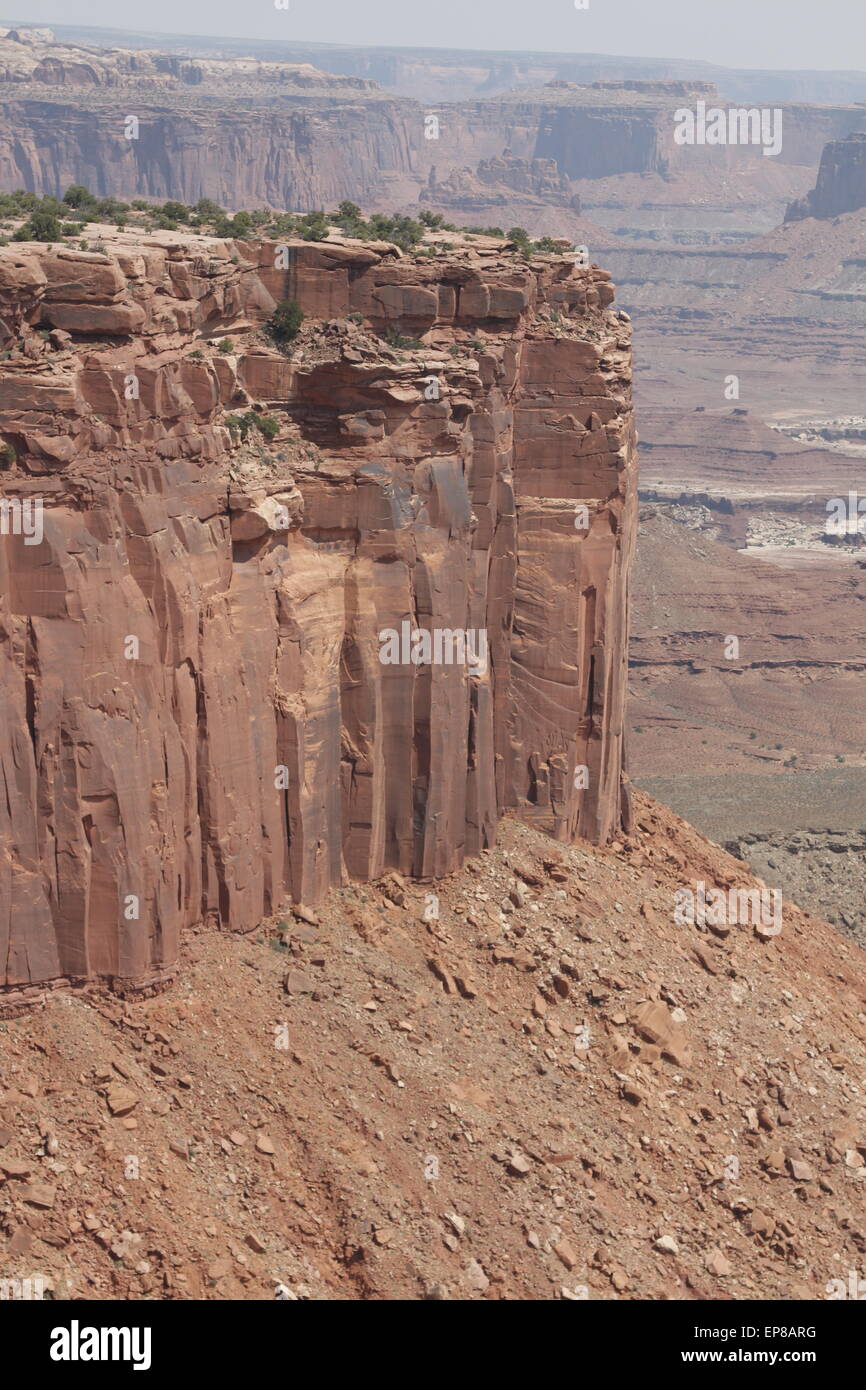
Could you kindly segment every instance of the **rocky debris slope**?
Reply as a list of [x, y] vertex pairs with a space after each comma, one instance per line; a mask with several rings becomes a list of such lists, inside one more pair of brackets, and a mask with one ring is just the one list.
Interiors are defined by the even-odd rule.
[[395, 876], [333, 892], [318, 910], [275, 921], [254, 938], [204, 932], [185, 938], [182, 984], [158, 998], [128, 1001], [82, 992], [51, 996], [45, 1008], [2, 1025], [4, 1065], [0, 1088], [0, 1246], [5, 1277], [42, 1278], [54, 1296], [78, 1299], [676, 1299], [824, 1299], [830, 1282], [863, 1271], [866, 1248], [863, 1196], [866, 1177], [866, 974], [863, 951], [785, 902], [779, 936], [748, 925], [676, 926], [673, 896], [685, 884], [744, 888], [754, 882], [743, 866], [639, 793], [633, 834], [607, 849], [555, 846], [532, 828], [506, 820], [497, 846], [435, 886], [437, 898]]
[[858, 131], [843, 139], [832, 142], [825, 147], [822, 155], [815, 187], [802, 199], [790, 204], [786, 214], [786, 222], [807, 218], [831, 218], [866, 207], [866, 133]]
[[[622, 775], [627, 632], [627, 576], [636, 527], [636, 464], [630, 394], [630, 336], [606, 273], [555, 253], [529, 261], [493, 238], [459, 246], [436, 235], [411, 258], [388, 244], [226, 242], [188, 235], [113, 233], [96, 253], [18, 243], [0, 250], [0, 421], [8, 524], [1, 546], [0, 666], [5, 797], [0, 805], [0, 933], [5, 987], [27, 991], [47, 982], [98, 976], [141, 988], [173, 971], [181, 927], [202, 921], [249, 932], [288, 895], [311, 903], [346, 876], [374, 878], [391, 868], [429, 880], [492, 843], [499, 816], [510, 807], [559, 838], [609, 839], [629, 813]], [[284, 352], [261, 329], [286, 299], [309, 317]], [[39, 537], [23, 523], [41, 508]]]

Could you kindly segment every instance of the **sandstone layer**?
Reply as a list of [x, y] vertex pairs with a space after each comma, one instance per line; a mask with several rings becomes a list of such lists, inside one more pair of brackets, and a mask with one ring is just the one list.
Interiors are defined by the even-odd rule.
[[[0, 806], [0, 935], [6, 989], [99, 977], [142, 986], [173, 970], [181, 928], [198, 921], [249, 931], [287, 896], [310, 903], [347, 877], [374, 879], [390, 868], [427, 880], [450, 872], [493, 840], [498, 819], [509, 808], [562, 840], [609, 838], [627, 814], [622, 767], [627, 627], [627, 574], [637, 525], [629, 331], [606, 273], [554, 254], [527, 262], [494, 240], [442, 250], [435, 237], [412, 258], [385, 243], [236, 243], [165, 233], [144, 240], [116, 231], [96, 253], [19, 243], [0, 250], [0, 433], [5, 449], [0, 645], [4, 797]], [[410, 629], [486, 635], [484, 664], [383, 664], [381, 633]], [[280, 352], [261, 329], [281, 300], [296, 300], [308, 318], [291, 348]], [[21, 522], [42, 504], [40, 544]]]

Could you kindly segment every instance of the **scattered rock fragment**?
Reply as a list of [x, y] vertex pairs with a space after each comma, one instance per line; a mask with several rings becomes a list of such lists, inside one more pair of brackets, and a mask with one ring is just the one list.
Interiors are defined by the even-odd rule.
[[139, 1098], [136, 1093], [129, 1088], [119, 1084], [109, 1086], [105, 1094], [108, 1107], [112, 1115], [118, 1118], [129, 1115], [139, 1102]]
[[467, 1265], [465, 1271], [466, 1284], [474, 1291], [482, 1293], [487, 1292], [490, 1286], [490, 1281], [483, 1267], [477, 1259], [471, 1259]]
[[9, 1156], [0, 1159], [0, 1172], [8, 1179], [24, 1180], [32, 1174], [34, 1165], [28, 1161]]
[[578, 1258], [572, 1246], [567, 1237], [562, 1237], [553, 1247], [554, 1252], [565, 1267], [570, 1271], [578, 1264]]
[[707, 1254], [705, 1258], [705, 1267], [708, 1273], [721, 1278], [729, 1276], [732, 1271], [732, 1264], [718, 1248], [713, 1248]]
[[54, 1207], [57, 1194], [57, 1188], [49, 1184], [40, 1182], [34, 1182], [22, 1189], [21, 1195], [23, 1200], [30, 1205], [42, 1209], [49, 1209]]

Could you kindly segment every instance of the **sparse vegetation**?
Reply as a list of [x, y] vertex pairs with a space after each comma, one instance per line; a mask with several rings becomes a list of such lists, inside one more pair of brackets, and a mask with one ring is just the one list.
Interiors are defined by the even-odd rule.
[[277, 306], [266, 325], [266, 330], [277, 345], [284, 346], [293, 341], [297, 337], [304, 320], [304, 315], [298, 302], [294, 300], [283, 300]]
[[176, 224], [179, 222], [187, 222], [191, 215], [191, 210], [184, 205], [174, 200], [169, 200], [163, 206], [161, 210], [161, 214], [165, 219], [170, 219]]
[[528, 250], [531, 244], [528, 232], [523, 227], [515, 226], [510, 229], [507, 234], [508, 241], [513, 242], [519, 249], [524, 249]]
[[404, 250], [410, 250], [422, 240], [427, 223], [422, 219], [417, 221], [404, 215], [387, 216], [383, 214], [375, 214], [368, 220], [364, 220], [361, 210], [356, 204], [346, 201], [339, 205], [337, 212], [330, 214], [330, 221], [347, 235], [363, 240], [383, 240], [392, 242]]
[[275, 439], [280, 432], [281, 427], [279, 422], [276, 418], [251, 410], [239, 415], [228, 416], [226, 422], [232, 435], [241, 442], [246, 442], [252, 430], [256, 429], [269, 441]]
[[267, 440], [271, 441], [279, 435], [281, 426], [279, 422], [274, 417], [256, 414], [254, 424]]
[[249, 236], [252, 230], [252, 219], [250, 214], [245, 212], [239, 212], [232, 218], [227, 217], [223, 212], [213, 220], [213, 232], [215, 236], [224, 239], [231, 239], [244, 240]]
[[100, 222], [122, 228], [137, 226], [146, 231], [184, 231], [215, 236], [222, 239], [245, 240], [254, 235], [277, 241], [293, 237], [314, 242], [326, 241], [333, 227], [358, 240], [391, 242], [404, 251], [427, 256], [454, 249], [453, 243], [440, 243], [438, 247], [420, 248], [426, 231], [462, 233], [469, 237], [485, 235], [510, 240], [526, 259], [535, 251], [556, 251], [555, 243], [547, 236], [534, 243], [525, 229], [515, 226], [506, 233], [499, 227], [468, 226], [461, 228], [445, 219], [444, 213], [423, 209], [416, 219], [403, 214], [388, 215], [377, 212], [366, 219], [359, 205], [346, 199], [333, 211], [316, 210], [304, 213], [279, 212], [266, 208], [240, 210], [231, 215], [212, 199], [202, 198], [194, 206], [172, 199], [161, 202], [138, 198], [127, 204], [113, 197], [98, 197], [83, 185], [70, 185], [62, 200], [21, 190], [0, 195], [0, 218], [26, 218], [23, 226], [13, 234], [16, 240], [56, 240], [77, 235], [87, 222]]
[[38, 209], [32, 212], [30, 217], [14, 235], [14, 240], [24, 240], [48, 243], [61, 240], [63, 235], [60, 223], [56, 215], [46, 210]]
[[317, 242], [327, 240], [330, 228], [328, 219], [323, 212], [308, 213], [299, 220], [299, 235], [305, 240]]
[[[505, 233], [501, 228], [497, 227], [465, 226], [461, 229], [465, 234], [472, 235], [477, 235], [501, 238], [505, 238]], [[452, 229], [457, 231], [457, 228]]]
[[390, 347], [400, 350], [417, 350], [424, 346], [421, 340], [417, 338], [410, 338], [402, 336], [395, 329], [387, 329], [384, 335], [384, 340]]

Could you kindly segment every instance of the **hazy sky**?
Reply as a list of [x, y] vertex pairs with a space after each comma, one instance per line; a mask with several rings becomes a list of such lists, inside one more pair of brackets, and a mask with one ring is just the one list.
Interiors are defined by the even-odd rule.
[[862, 0], [589, 0], [588, 10], [576, 10], [574, 0], [289, 0], [289, 10], [277, 9], [274, 0], [152, 0], [119, 6], [116, 0], [14, 0], [7, 12], [20, 22], [77, 24], [157, 31], [360, 44], [513, 49], [700, 58], [738, 67], [866, 69], [866, 3]]
[[275, 0], [157, 0], [121, 5], [115, 0], [13, 0], [7, 12], [20, 22], [90, 25], [167, 32], [362, 44], [585, 52], [661, 57], [698, 58], [738, 67], [866, 69], [866, 0], [589, 0], [588, 10], [576, 10], [575, 0], [289, 0], [289, 10], [277, 9]]

